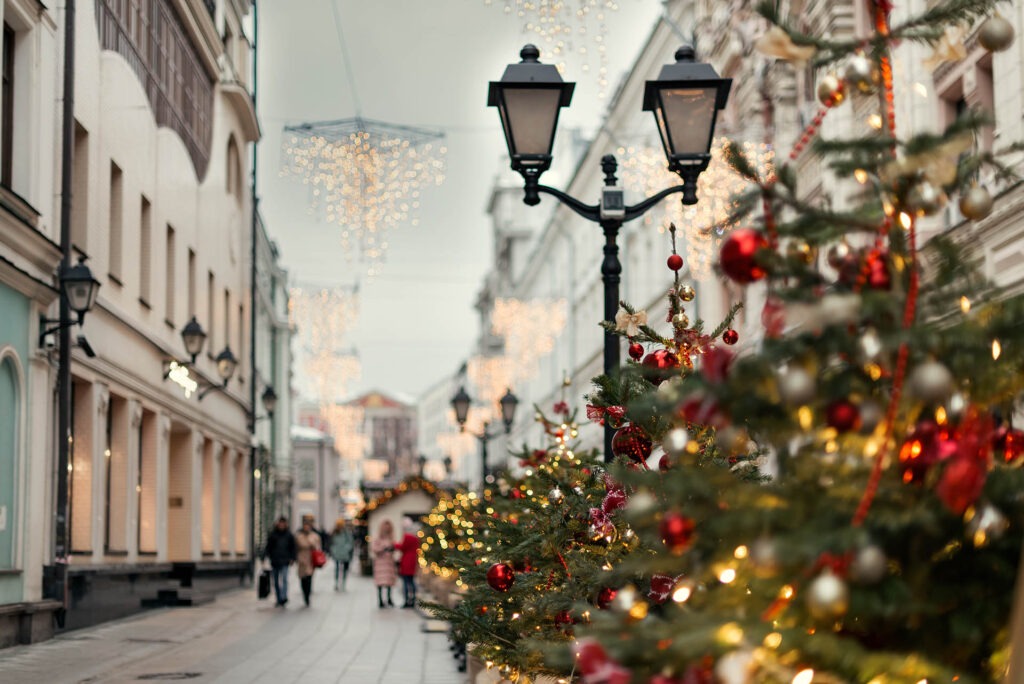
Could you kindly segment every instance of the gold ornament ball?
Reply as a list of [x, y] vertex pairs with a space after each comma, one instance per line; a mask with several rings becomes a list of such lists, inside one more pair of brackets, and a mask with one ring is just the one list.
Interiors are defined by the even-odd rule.
[[996, 14], [987, 19], [980, 27], [978, 33], [978, 42], [987, 50], [991, 52], [999, 52], [1008, 49], [1014, 41], [1014, 29], [1011, 23], [1000, 15]]
[[927, 403], [944, 403], [952, 394], [954, 387], [954, 379], [952, 373], [942, 364], [936, 361], [926, 361], [915, 368], [909, 378], [909, 387], [916, 398]]
[[829, 106], [834, 106], [840, 104], [845, 98], [845, 84], [833, 73], [828, 73], [822, 77], [818, 84], [817, 91], [817, 96], [822, 105]]
[[677, 459], [683, 457], [687, 452], [687, 446], [690, 440], [688, 432], [683, 428], [674, 428], [667, 433], [662, 441], [662, 446], [665, 452], [670, 458]]
[[841, 617], [847, 612], [849, 604], [849, 590], [845, 582], [829, 570], [824, 570], [807, 588], [806, 599], [808, 608], [812, 616], [822, 620], [835, 619]]
[[695, 297], [695, 291], [693, 287], [689, 285], [684, 285], [679, 288], [678, 293], [679, 296], [683, 301], [688, 302], [692, 301]]
[[959, 207], [962, 214], [968, 219], [974, 221], [979, 221], [985, 218], [990, 214], [993, 207], [993, 199], [991, 195], [985, 188], [978, 186], [973, 186], [962, 194], [959, 203]]
[[853, 580], [862, 584], [876, 584], [884, 578], [888, 571], [888, 560], [883, 550], [875, 544], [869, 544], [858, 549], [850, 567], [850, 575]]
[[785, 403], [796, 406], [807, 404], [815, 397], [816, 389], [816, 384], [814, 379], [808, 372], [801, 368], [791, 368], [779, 375], [778, 382], [778, 388], [780, 396]]
[[798, 262], [807, 265], [811, 264], [816, 256], [816, 250], [810, 246], [807, 242], [800, 240], [793, 240], [788, 243], [786, 253], [787, 259], [792, 262]]
[[904, 205], [910, 212], [920, 217], [933, 215], [940, 211], [946, 204], [947, 198], [943, 191], [928, 181], [920, 181], [911, 187], [904, 200]]
[[862, 54], [858, 54], [852, 58], [848, 64], [844, 73], [844, 81], [852, 87], [864, 94], [869, 94], [873, 92], [881, 80], [879, 69], [873, 61]]
[[678, 313], [673, 316], [672, 321], [674, 327], [681, 328], [685, 328], [689, 327], [690, 321], [688, 317], [685, 313]]

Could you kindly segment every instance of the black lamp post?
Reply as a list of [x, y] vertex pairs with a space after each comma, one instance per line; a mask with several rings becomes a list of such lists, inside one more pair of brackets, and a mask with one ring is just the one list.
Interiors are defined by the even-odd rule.
[[[488, 468], [488, 457], [487, 446], [490, 439], [499, 435], [499, 432], [491, 433], [487, 430], [490, 426], [489, 422], [485, 422], [480, 433], [473, 433], [466, 430], [465, 424], [467, 420], [471, 399], [464, 387], [460, 387], [458, 391], [451, 400], [451, 405], [455, 412], [457, 421], [461, 432], [468, 432], [478, 439], [481, 445], [482, 481], [486, 482], [489, 473]], [[510, 432], [519, 401], [509, 387], [498, 403], [500, 407], [502, 420], [505, 434]], [[446, 464], [450, 464], [449, 458]]]
[[[59, 282], [61, 297], [61, 315], [56, 319], [41, 319], [40, 347], [42, 346], [44, 338], [55, 332], [68, 328], [76, 324], [83, 325], [85, 314], [92, 310], [100, 285], [99, 281], [95, 279], [90, 270], [85, 264], [85, 257], [80, 257], [79, 262], [73, 266], [60, 269]], [[69, 310], [67, 315], [62, 314], [65, 305]], [[75, 313], [77, 320], [71, 318], [70, 313]]]
[[268, 416], [273, 416], [276, 408], [278, 397], [273, 387], [268, 385], [261, 395], [261, 401]]
[[[618, 258], [617, 234], [623, 223], [638, 218], [671, 194], [682, 193], [682, 204], [696, 204], [696, 179], [708, 166], [717, 112], [725, 107], [732, 80], [720, 78], [710, 65], [694, 62], [694, 49], [685, 45], [675, 53], [676, 62], [663, 67], [657, 80], [646, 82], [643, 110], [654, 112], [670, 169], [681, 177], [684, 184], [666, 189], [632, 206], [627, 206], [616, 178], [617, 162], [613, 155], [605, 155], [600, 161], [605, 183], [599, 204], [589, 205], [559, 190], [538, 183], [540, 175], [549, 168], [559, 110], [569, 104], [575, 84], [563, 82], [554, 66], [538, 63], [539, 51], [533, 44], [522, 48], [520, 64], [509, 64], [500, 82], [490, 82], [487, 105], [498, 107], [511, 160], [511, 168], [524, 177], [524, 202], [531, 206], [539, 203], [541, 193], [552, 195], [582, 217], [601, 226], [605, 235], [604, 258], [601, 268], [604, 291], [604, 319], [613, 321], [619, 305], [619, 285], [622, 268]], [[611, 376], [617, 372], [620, 360], [619, 338], [606, 330], [604, 346], [604, 373]], [[605, 425], [605, 461], [611, 460], [612, 427]]]

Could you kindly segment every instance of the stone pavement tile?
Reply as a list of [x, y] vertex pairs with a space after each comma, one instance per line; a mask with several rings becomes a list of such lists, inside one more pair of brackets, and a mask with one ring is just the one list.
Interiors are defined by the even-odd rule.
[[350, 592], [333, 592], [327, 582], [315, 587], [310, 609], [302, 606], [296, 580], [287, 610], [273, 607], [272, 603], [256, 601], [251, 589], [221, 595], [216, 602], [201, 607], [151, 611], [123, 620], [67, 634], [45, 643], [0, 651], [0, 684], [127, 684], [152, 675], [187, 676], [197, 684], [433, 684], [467, 684], [465, 675], [458, 673], [444, 634], [422, 632], [423, 617], [416, 610], [378, 609], [371, 580], [351, 577]]

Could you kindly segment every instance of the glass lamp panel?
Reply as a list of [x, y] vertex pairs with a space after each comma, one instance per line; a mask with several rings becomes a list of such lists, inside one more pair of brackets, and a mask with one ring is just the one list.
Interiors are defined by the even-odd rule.
[[658, 121], [663, 139], [667, 144], [672, 156], [695, 155], [707, 154], [709, 151], [715, 116], [716, 96], [717, 90], [714, 86], [705, 88], [665, 88], [660, 91], [661, 106]]
[[550, 155], [560, 106], [561, 90], [556, 88], [515, 88], [507, 87], [503, 89], [504, 106], [502, 110], [506, 136], [509, 142], [510, 153], [514, 156], [527, 155]]
[[237, 361], [229, 349], [225, 349], [218, 356], [216, 360], [218, 374], [222, 380], [229, 380], [234, 374], [237, 363]]
[[65, 290], [69, 305], [72, 310], [77, 313], [81, 313], [89, 311], [93, 304], [95, 296], [95, 290], [94, 283], [91, 281], [71, 281], [66, 284]]

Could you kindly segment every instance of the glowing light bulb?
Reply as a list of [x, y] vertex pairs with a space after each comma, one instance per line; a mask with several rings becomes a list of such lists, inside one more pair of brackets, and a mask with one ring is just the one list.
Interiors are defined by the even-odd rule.
[[807, 668], [797, 673], [792, 680], [792, 684], [811, 684], [814, 677], [814, 669]]
[[991, 350], [993, 360], [998, 360], [1001, 355], [1002, 349], [1001, 345], [998, 339], [994, 339], [992, 343]]

